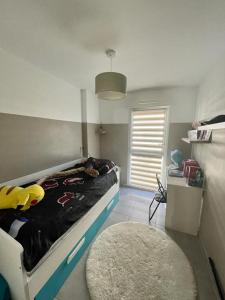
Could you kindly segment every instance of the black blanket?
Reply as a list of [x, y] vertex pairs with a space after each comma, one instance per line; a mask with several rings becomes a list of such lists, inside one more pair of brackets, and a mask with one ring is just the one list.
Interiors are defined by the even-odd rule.
[[[27, 271], [32, 270], [37, 263], [45, 254], [56, 240], [63, 234], [95, 204], [109, 189], [113, 185], [117, 182], [117, 177], [115, 171], [108, 172], [113, 165], [108, 164], [104, 161], [98, 160], [98, 165], [93, 165], [99, 170], [100, 176], [93, 178], [83, 172], [73, 175], [57, 178], [50, 179], [43, 183], [42, 187], [45, 189], [45, 198], [35, 206], [26, 211], [23, 211], [11, 209], [0, 212], [0, 227], [10, 233], [14, 224], [19, 225], [19, 229], [14, 238], [24, 247], [24, 265]], [[83, 166], [85, 164], [80, 164], [75, 167]], [[90, 159], [87, 166], [90, 167]]]

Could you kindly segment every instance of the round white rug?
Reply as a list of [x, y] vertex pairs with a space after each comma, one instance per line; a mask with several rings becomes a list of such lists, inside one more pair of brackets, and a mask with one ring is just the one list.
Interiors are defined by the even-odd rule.
[[86, 276], [89, 292], [92, 300], [145, 300], [149, 299], [162, 300], [191, 300], [197, 298], [196, 285], [192, 268], [188, 260], [183, 252], [179, 247], [168, 235], [161, 231], [145, 224], [129, 222], [124, 222], [109, 227], [100, 234], [93, 244], [90, 250], [86, 265]]

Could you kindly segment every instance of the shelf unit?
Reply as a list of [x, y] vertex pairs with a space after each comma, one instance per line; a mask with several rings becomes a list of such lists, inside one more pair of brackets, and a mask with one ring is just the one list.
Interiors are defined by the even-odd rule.
[[[202, 126], [200, 126], [196, 129], [199, 130], [212, 130], [212, 131], [221, 129], [225, 129], [225, 122], [221, 122], [221, 123], [210, 124]], [[205, 143], [212, 143], [212, 136], [209, 141], [202, 141], [200, 140], [196, 141], [192, 141], [188, 138], [181, 138], [183, 139], [180, 139], [186, 143], [190, 144]]]
[[198, 127], [198, 130], [205, 130], [209, 129], [214, 130], [221, 129], [225, 129], [225, 122], [221, 122], [221, 123], [210, 124]]
[[200, 141], [202, 140], [196, 141], [192, 141], [188, 138], [182, 138], [181, 140], [185, 142], [186, 143], [190, 144], [194, 143], [192, 144], [203, 143], [211, 143], [211, 139], [210, 141]]

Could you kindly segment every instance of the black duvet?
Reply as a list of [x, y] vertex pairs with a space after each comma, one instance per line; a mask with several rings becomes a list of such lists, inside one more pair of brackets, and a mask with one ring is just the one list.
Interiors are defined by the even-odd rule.
[[109, 188], [117, 182], [117, 177], [114, 170], [110, 170], [113, 166], [112, 162], [105, 160], [95, 160], [91, 158], [83, 164], [76, 165], [75, 167], [83, 166], [87, 163], [90, 168], [90, 162], [92, 167], [99, 170], [99, 176], [94, 178], [83, 172], [76, 174], [63, 177], [50, 179], [44, 182], [42, 186], [45, 191], [45, 198], [35, 206], [26, 211], [16, 210], [12, 209], [0, 211], [0, 227], [7, 232], [12, 231], [12, 224], [19, 224], [18, 231], [15, 238], [24, 247], [24, 265], [27, 271], [31, 271], [34, 267], [45, 254], [56, 240], [63, 234], [79, 219], [107, 192]]

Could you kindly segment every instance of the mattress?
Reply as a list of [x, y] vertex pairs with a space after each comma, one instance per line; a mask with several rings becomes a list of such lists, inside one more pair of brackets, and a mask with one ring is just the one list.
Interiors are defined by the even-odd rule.
[[[53, 178], [49, 179], [42, 184], [45, 191], [45, 198], [35, 206], [26, 211], [14, 210], [15, 209], [0, 211], [0, 227], [8, 233], [12, 232], [12, 228], [18, 228], [14, 238], [24, 247], [24, 253], [23, 262], [26, 270], [31, 271], [57, 240], [92, 207], [96, 204], [99, 199], [117, 182], [117, 177], [112, 164], [105, 160], [97, 160], [95, 167], [99, 169], [100, 175], [94, 178], [83, 172], [77, 174], [65, 176], [58, 178]], [[91, 159], [88, 159], [88, 164], [89, 168]], [[80, 167], [80, 164], [73, 167]]]

